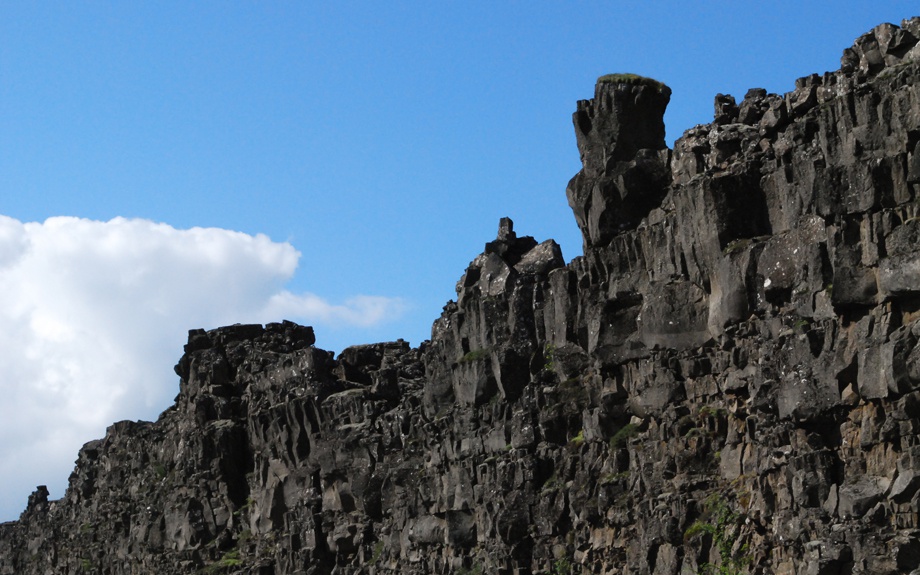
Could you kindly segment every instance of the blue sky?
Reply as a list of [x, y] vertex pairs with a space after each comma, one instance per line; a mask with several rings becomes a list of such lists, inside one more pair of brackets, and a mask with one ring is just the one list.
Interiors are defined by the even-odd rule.
[[179, 357], [187, 329], [244, 321], [294, 320], [316, 326], [319, 347], [339, 351], [349, 344], [405, 338], [415, 345], [424, 340], [468, 262], [495, 236], [499, 217], [511, 216], [519, 233], [558, 240], [567, 260], [581, 254], [581, 238], [565, 199], [566, 181], [580, 169], [570, 118], [577, 100], [590, 98], [598, 75], [628, 71], [661, 79], [674, 90], [666, 118], [668, 144], [693, 125], [710, 121], [715, 93], [732, 93], [739, 101], [750, 87], [786, 93], [800, 76], [837, 69], [842, 50], [875, 25], [914, 16], [915, 2], [600, 2], [8, 2], [0, 3], [0, 218], [0, 326], [6, 357], [0, 360], [0, 391], [9, 399], [0, 444], [15, 443], [22, 449], [0, 454], [0, 518], [16, 518], [33, 486], [42, 483], [59, 498], [80, 444], [103, 434], [106, 425], [118, 419], [153, 418], [169, 405], [178, 387], [171, 365]]

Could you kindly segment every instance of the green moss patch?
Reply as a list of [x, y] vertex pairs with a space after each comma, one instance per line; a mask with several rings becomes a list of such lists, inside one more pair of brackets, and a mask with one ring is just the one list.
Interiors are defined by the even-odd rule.
[[654, 79], [635, 74], [627, 73], [617, 73], [600, 76], [597, 80], [598, 83], [606, 83], [636, 85], [648, 86], [656, 90], [661, 93], [665, 92], [670, 93], [671, 91], [669, 87], [663, 83]]

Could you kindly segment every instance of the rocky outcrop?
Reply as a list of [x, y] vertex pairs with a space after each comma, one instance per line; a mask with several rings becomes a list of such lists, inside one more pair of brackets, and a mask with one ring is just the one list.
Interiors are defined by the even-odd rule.
[[613, 74], [599, 78], [594, 99], [579, 102], [574, 118], [575, 133], [583, 168], [569, 183], [567, 196], [584, 237], [585, 252], [609, 243], [613, 237], [625, 230], [634, 228], [651, 210], [660, 205], [669, 184], [668, 164], [670, 153], [665, 144], [663, 116], [671, 94], [669, 87], [654, 80], [626, 74]]
[[592, 101], [579, 102], [573, 121], [584, 166], [566, 191], [584, 238], [585, 254], [566, 265], [556, 243], [517, 236], [509, 219], [501, 220], [498, 235], [470, 265], [433, 328], [431, 340], [414, 349], [402, 341], [346, 348], [337, 358], [315, 346], [312, 329], [286, 323], [192, 331], [176, 371], [181, 383], [176, 403], [155, 422], [119, 422], [81, 450], [65, 498], [50, 502], [45, 488], [35, 491], [19, 521], [0, 525], [0, 574], [92, 573], [411, 574], [445, 573], [673, 575], [698, 572], [844, 575], [920, 573], [920, 34], [920, 18], [873, 29], [844, 52], [840, 71], [801, 78], [787, 95], [751, 90], [739, 104], [731, 96], [716, 96], [714, 122], [688, 130], [671, 151], [664, 146], [662, 117], [670, 90], [656, 82], [624, 74], [601, 78]]

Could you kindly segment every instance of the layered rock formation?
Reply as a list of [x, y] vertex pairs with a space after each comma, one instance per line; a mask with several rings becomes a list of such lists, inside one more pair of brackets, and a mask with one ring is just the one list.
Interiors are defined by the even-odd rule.
[[844, 575], [920, 572], [920, 18], [877, 27], [844, 52], [840, 71], [800, 79], [787, 95], [751, 89], [740, 104], [729, 96], [717, 96], [714, 123], [690, 129], [671, 151], [664, 145], [662, 115], [671, 92], [659, 83], [630, 76], [603, 77], [591, 101], [579, 102], [574, 121], [583, 167], [566, 192], [584, 237], [585, 255], [565, 264], [557, 244], [518, 236], [507, 218], [457, 284], [457, 295], [434, 324], [431, 340], [414, 349], [403, 341], [346, 348], [338, 358], [315, 347], [312, 329], [286, 323], [192, 331], [176, 371], [182, 381], [176, 403], [155, 422], [119, 422], [81, 450], [65, 498], [52, 502], [42, 487], [34, 493], [19, 521], [0, 525], [0, 574], [100, 573], [393, 574], [669, 574], [706, 572]]

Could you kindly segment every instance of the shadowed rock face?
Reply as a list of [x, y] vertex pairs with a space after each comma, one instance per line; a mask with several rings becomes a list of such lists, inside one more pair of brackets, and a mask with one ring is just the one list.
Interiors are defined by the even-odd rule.
[[457, 283], [457, 296], [433, 324], [431, 340], [415, 349], [402, 341], [350, 347], [337, 357], [314, 346], [313, 329], [286, 323], [192, 331], [176, 370], [181, 382], [177, 402], [154, 422], [119, 422], [80, 451], [65, 498], [51, 502], [44, 487], [32, 494], [19, 521], [0, 525], [0, 575], [57, 573], [412, 574], [446, 573], [675, 575], [705, 571], [710, 563], [738, 573], [846, 575], [920, 573], [920, 30], [920, 18], [877, 27], [844, 52], [841, 71], [801, 78], [787, 95], [751, 90], [739, 105], [731, 96], [716, 96], [715, 122], [688, 130], [671, 151], [664, 148], [661, 118], [668, 95], [651, 84], [599, 84], [593, 100], [579, 103], [574, 122], [584, 166], [566, 191], [585, 239], [585, 254], [566, 265], [556, 243], [518, 236], [509, 218]]
[[632, 229], [654, 208], [659, 206], [671, 179], [667, 165], [670, 151], [666, 148], [663, 116], [672, 92], [667, 86], [648, 79], [630, 82], [618, 81], [616, 75], [612, 81], [598, 81], [593, 100], [579, 101], [573, 119], [578, 147], [584, 168], [571, 180], [567, 189], [567, 196], [583, 234], [585, 250], [607, 244], [613, 236], [625, 230]]

